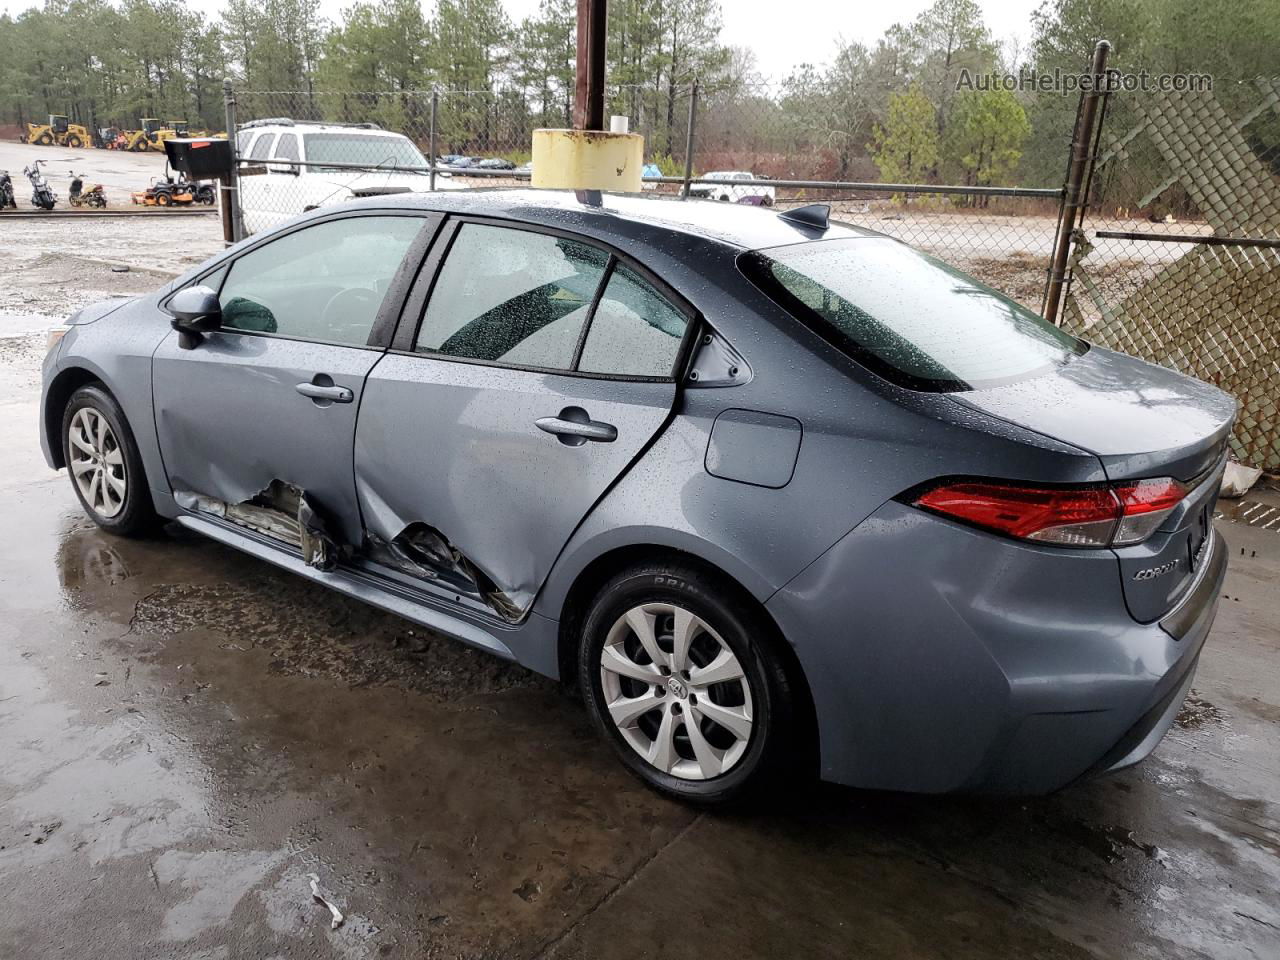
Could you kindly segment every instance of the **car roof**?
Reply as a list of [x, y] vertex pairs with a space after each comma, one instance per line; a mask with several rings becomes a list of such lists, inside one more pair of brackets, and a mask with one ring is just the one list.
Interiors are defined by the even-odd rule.
[[404, 134], [394, 131], [351, 124], [298, 121], [289, 123], [262, 123], [242, 126], [241, 133], [276, 133], [289, 132], [301, 134], [318, 133], [346, 133], [355, 135], [407, 139]]
[[419, 208], [463, 215], [492, 216], [532, 224], [581, 231], [601, 237], [635, 237], [637, 225], [698, 237], [741, 249], [757, 249], [821, 239], [842, 239], [884, 236], [874, 231], [835, 221], [824, 231], [784, 219], [779, 212], [755, 206], [682, 199], [670, 196], [522, 188], [502, 188], [428, 193], [409, 193], [356, 201], [363, 206]]

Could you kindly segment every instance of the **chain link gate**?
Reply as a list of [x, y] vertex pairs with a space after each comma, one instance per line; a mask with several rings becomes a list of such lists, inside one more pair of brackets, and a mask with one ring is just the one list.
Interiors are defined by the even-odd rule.
[[1091, 189], [1080, 227], [1074, 231], [1062, 317], [1064, 326], [1088, 340], [1151, 360], [1220, 386], [1239, 400], [1241, 408], [1232, 443], [1233, 454], [1244, 462], [1272, 471], [1280, 469], [1280, 78], [1261, 78], [1245, 82], [1217, 81], [1215, 91], [1109, 94], [1095, 147]]

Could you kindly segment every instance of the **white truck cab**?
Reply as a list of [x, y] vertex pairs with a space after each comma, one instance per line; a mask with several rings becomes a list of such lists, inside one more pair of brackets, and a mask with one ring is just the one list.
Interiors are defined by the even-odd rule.
[[[402, 134], [381, 129], [375, 124], [341, 124], [276, 118], [252, 121], [241, 126], [236, 136], [237, 153], [241, 160], [240, 195], [245, 232], [250, 234], [270, 228], [308, 210], [339, 204], [351, 199], [382, 194], [428, 191], [430, 182], [428, 162], [412, 141]], [[464, 188], [438, 175], [435, 184], [438, 191]]]
[[741, 181], [732, 185], [721, 183], [713, 184], [694, 180], [689, 191], [690, 196], [715, 200], [723, 202], [743, 202], [766, 206], [772, 206], [776, 198], [776, 190], [774, 186], [761, 182], [764, 178], [747, 171], [716, 171], [703, 174], [706, 179], [722, 181]]

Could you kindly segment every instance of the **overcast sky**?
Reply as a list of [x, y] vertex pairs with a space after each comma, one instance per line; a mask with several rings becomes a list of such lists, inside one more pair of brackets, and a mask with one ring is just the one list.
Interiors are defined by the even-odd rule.
[[[794, 65], [804, 62], [821, 63], [829, 61], [834, 52], [836, 37], [871, 44], [894, 22], [908, 22], [931, 4], [932, 0], [895, 0], [891, 2], [852, 2], [848, 0], [721, 0], [724, 13], [723, 42], [754, 50], [761, 72], [769, 76], [783, 77]], [[987, 25], [1002, 44], [1015, 38], [1024, 48], [1030, 38], [1030, 13], [1039, 6], [1040, 0], [978, 0]], [[517, 21], [535, 12], [540, 0], [502, 0], [512, 19]], [[223, 6], [223, 0], [187, 0], [191, 7], [215, 17]], [[321, 0], [322, 14], [335, 19], [352, 0]], [[0, 0], [0, 9], [14, 14], [35, 4], [32, 0]]]

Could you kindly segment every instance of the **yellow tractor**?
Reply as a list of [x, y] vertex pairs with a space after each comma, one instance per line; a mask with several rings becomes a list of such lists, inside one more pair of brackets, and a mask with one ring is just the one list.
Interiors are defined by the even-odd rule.
[[82, 125], [70, 123], [66, 115], [50, 115], [47, 124], [28, 124], [27, 143], [49, 146], [56, 145], [77, 149], [90, 145], [92, 141], [89, 131]]
[[157, 128], [149, 139], [149, 148], [158, 152], [165, 152], [164, 142], [169, 139], [180, 138], [185, 138], [189, 136], [189, 126], [187, 120], [168, 120], [163, 127]]
[[164, 123], [156, 118], [141, 118], [142, 128], [138, 130], [124, 131], [117, 141], [117, 148], [137, 152], [149, 150], [160, 152], [164, 151], [164, 140], [186, 136], [187, 121], [168, 121]]

